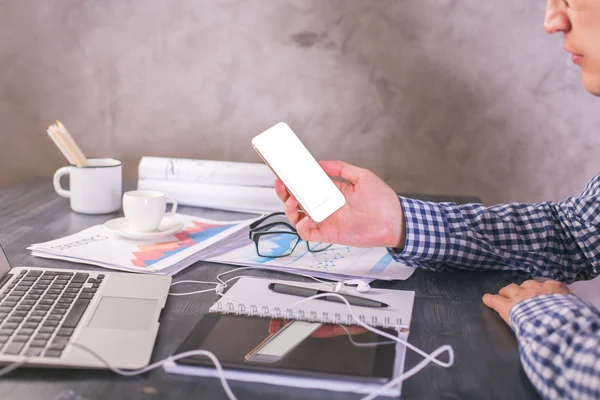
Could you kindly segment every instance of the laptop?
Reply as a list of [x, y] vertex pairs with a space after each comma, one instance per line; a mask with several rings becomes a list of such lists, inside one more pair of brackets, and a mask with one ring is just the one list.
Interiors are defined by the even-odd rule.
[[0, 245], [0, 364], [20, 362], [36, 366], [98, 368], [106, 368], [105, 364], [89, 352], [76, 345], [85, 346], [116, 368], [136, 369], [148, 366], [159, 326], [159, 316], [166, 302], [171, 281], [170, 276], [25, 267], [12, 268]]

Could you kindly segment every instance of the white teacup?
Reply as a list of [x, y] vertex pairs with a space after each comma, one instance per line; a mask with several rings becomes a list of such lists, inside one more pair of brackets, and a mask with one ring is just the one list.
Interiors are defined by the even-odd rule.
[[[88, 166], [77, 166], [73, 165], [60, 168], [54, 175], [53, 184], [56, 191], [59, 195], [70, 199], [71, 209], [76, 212], [87, 214], [102, 214], [116, 212], [121, 208], [122, 184], [122, 161], [111, 158], [88, 158]], [[61, 185], [60, 180], [63, 175], [69, 175], [70, 183], [70, 190], [66, 190]]]
[[[164, 217], [173, 215], [177, 209], [177, 201], [172, 198], [167, 198], [164, 193], [159, 191], [139, 190], [125, 192], [123, 196], [123, 210], [128, 227], [133, 231], [148, 232], [155, 231], [158, 227]], [[168, 202], [172, 203], [171, 211], [166, 212], [166, 205]]]

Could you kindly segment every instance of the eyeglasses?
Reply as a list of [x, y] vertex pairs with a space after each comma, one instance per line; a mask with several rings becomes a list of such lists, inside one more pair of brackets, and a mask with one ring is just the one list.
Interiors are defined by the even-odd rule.
[[[278, 258], [291, 255], [300, 241], [304, 241], [300, 237], [295, 228], [288, 223], [283, 221], [273, 221], [278, 217], [284, 216], [284, 212], [276, 212], [268, 215], [252, 223], [250, 226], [249, 238], [255, 243], [257, 254], [262, 257], [271, 258]], [[326, 250], [332, 246], [331, 244], [321, 243], [310, 243], [306, 241], [307, 251], [315, 253]], [[266, 223], [270, 218], [273, 222]]]

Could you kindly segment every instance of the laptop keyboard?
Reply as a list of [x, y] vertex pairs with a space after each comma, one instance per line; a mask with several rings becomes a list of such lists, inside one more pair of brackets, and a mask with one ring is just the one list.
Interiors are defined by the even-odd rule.
[[90, 278], [90, 274], [82, 272], [58, 272], [34, 270], [22, 270], [0, 296], [0, 355], [21, 355], [37, 357], [57, 358], [61, 356], [75, 329], [104, 279], [104, 275], [100, 274], [95, 278]]

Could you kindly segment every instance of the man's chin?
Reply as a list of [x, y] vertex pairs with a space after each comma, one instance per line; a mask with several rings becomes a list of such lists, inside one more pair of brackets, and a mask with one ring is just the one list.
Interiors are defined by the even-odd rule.
[[595, 96], [600, 96], [600, 74], [590, 74], [584, 72], [582, 76], [582, 81], [583, 85], [588, 92]]

